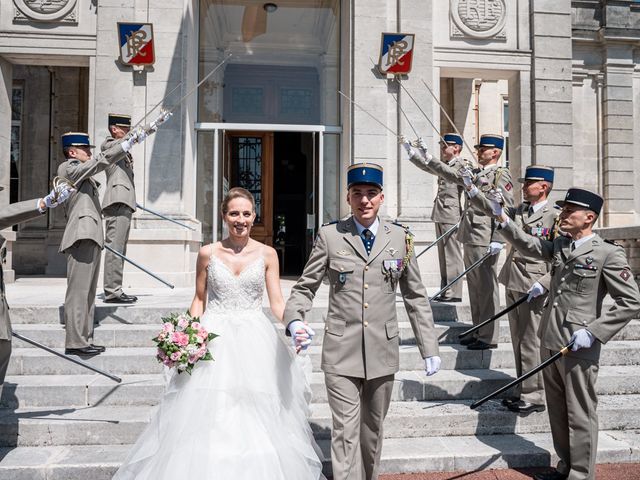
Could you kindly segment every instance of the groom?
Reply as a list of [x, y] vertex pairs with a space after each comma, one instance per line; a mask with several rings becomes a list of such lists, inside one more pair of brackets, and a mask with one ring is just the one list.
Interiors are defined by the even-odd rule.
[[285, 308], [284, 318], [287, 324], [287, 335], [293, 336], [294, 345], [307, 348], [315, 332], [304, 322], [306, 313], [311, 309], [314, 296], [324, 277], [328, 276], [330, 293], [321, 363], [333, 418], [331, 451], [334, 480], [373, 480], [378, 478], [383, 432], [383, 422], [389, 407], [394, 381], [394, 375], [399, 369], [399, 341], [395, 290], [400, 288], [419, 351], [424, 360], [427, 376], [436, 373], [440, 365], [438, 342], [428, 298], [413, 251], [413, 237], [405, 227], [378, 219], [378, 212], [384, 200], [382, 166], [362, 162], [348, 167], [348, 201], [353, 214], [347, 219], [325, 225], [320, 229], [312, 252], [302, 275], [294, 287]]

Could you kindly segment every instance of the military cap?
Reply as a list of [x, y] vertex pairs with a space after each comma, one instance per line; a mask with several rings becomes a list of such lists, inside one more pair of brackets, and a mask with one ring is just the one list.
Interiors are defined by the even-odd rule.
[[89, 135], [87, 133], [73, 132], [66, 132], [61, 137], [62, 143], [62, 147], [65, 148], [75, 146], [89, 147], [91, 148], [96, 147], [90, 143]]
[[486, 147], [495, 148], [502, 150], [504, 147], [504, 137], [500, 135], [494, 134], [485, 134], [481, 135], [479, 143], [474, 148]]
[[450, 144], [463, 145], [463, 140], [461, 136], [457, 134], [453, 133], [448, 133], [442, 136], [445, 143]]
[[131, 127], [131, 116], [127, 115], [110, 113], [108, 116], [108, 126], [112, 126]]
[[523, 183], [528, 180], [533, 181], [545, 181], [553, 183], [554, 179], [554, 168], [541, 165], [531, 165], [526, 168], [525, 176], [517, 180], [521, 183]]
[[348, 188], [357, 184], [368, 184], [377, 186], [382, 189], [383, 185], [383, 168], [379, 165], [371, 163], [357, 163], [348, 167], [347, 178]]
[[561, 208], [568, 204], [572, 204], [586, 208], [594, 212], [599, 215], [603, 204], [603, 198], [596, 194], [587, 190], [576, 188], [570, 188], [567, 192], [564, 200], [558, 201], [555, 204]]

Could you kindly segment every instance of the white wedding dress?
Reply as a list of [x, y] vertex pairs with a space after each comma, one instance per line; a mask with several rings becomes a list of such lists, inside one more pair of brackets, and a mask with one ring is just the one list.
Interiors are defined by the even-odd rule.
[[157, 412], [132, 449], [114, 478], [118, 480], [175, 480], [179, 479], [220, 480], [323, 480], [321, 455], [308, 424], [310, 389], [301, 365], [302, 360], [283, 342], [274, 326], [262, 311], [262, 300], [265, 283], [265, 265], [262, 256], [251, 263], [236, 277], [220, 259], [211, 256], [208, 269], [208, 303], [201, 322], [209, 331], [220, 335], [208, 344], [214, 360], [198, 362], [191, 375], [174, 373]]

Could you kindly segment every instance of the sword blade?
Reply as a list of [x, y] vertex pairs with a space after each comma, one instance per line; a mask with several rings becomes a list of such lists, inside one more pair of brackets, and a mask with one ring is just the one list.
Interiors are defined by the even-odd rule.
[[398, 137], [398, 134], [373, 115], [366, 110], [360, 105], [345, 94], [342, 91], [338, 90], [338, 93], [348, 100], [350, 102], [357, 107], [375, 121], [395, 136]]
[[154, 278], [165, 285], [172, 289], [175, 287], [173, 285], [134, 261], [109, 246], [105, 245], [104, 248], [108, 250], [117, 256], [131, 264]]
[[396, 81], [404, 92], [408, 95], [413, 102], [429, 123], [442, 142], [444, 142], [444, 139], [441, 134], [438, 128], [434, 124], [429, 117], [406, 87], [403, 84], [399, 78], [396, 78], [395, 82]]

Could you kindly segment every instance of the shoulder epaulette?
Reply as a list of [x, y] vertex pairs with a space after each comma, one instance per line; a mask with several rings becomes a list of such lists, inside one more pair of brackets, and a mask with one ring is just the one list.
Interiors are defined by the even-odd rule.
[[322, 224], [322, 227], [331, 225], [336, 224], [340, 221], [338, 220], [334, 220], [336, 221], [333, 221]]
[[605, 242], [613, 245], [619, 247], [623, 248], [624, 247], [620, 244], [612, 240], [607, 239], [603, 239], [604, 241]]
[[412, 234], [409, 226], [393, 221], [395, 222], [390, 222], [394, 225], [402, 228], [408, 234]]

